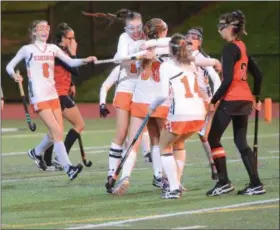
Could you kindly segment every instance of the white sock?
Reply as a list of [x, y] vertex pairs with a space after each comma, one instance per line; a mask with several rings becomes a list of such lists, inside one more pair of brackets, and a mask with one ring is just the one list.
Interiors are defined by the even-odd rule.
[[110, 176], [114, 174], [119, 165], [122, 158], [122, 154], [123, 150], [122, 146], [120, 146], [112, 142], [111, 145], [109, 155], [109, 167], [108, 176]]
[[38, 146], [35, 147], [35, 155], [39, 156], [53, 144], [53, 141], [48, 137], [50, 136], [46, 135]]
[[154, 175], [156, 177], [162, 177], [162, 165], [160, 153], [160, 148], [157, 144], [157, 146], [152, 146], [151, 149], [152, 165], [153, 165]]
[[208, 141], [204, 142], [202, 140], [202, 145], [203, 147], [209, 162], [209, 164], [215, 163], [214, 162], [212, 156], [211, 149]]
[[63, 166], [64, 170], [65, 171], [67, 172], [69, 168], [72, 164], [70, 161], [70, 160], [66, 151], [65, 145], [64, 145], [63, 141], [56, 141], [58, 142], [54, 142], [54, 152], [56, 153], [59, 163]]
[[173, 155], [162, 155], [161, 158], [163, 167], [169, 182], [171, 192], [172, 191], [180, 188], [179, 187], [179, 186], [177, 174], [177, 167], [176, 162]]
[[178, 178], [179, 183], [181, 183], [181, 180], [183, 175], [184, 169], [186, 158], [186, 151], [184, 150], [176, 150], [178, 151], [174, 151], [174, 155], [176, 162], [177, 166], [177, 170]]
[[144, 157], [148, 152], [152, 151], [151, 150], [150, 145], [150, 139], [148, 131], [144, 132], [143, 131], [141, 143], [142, 153]]
[[130, 177], [130, 176], [135, 164], [137, 155], [135, 151], [133, 150], [131, 150], [131, 151], [123, 166], [122, 176], [121, 179], [122, 179], [127, 176]]

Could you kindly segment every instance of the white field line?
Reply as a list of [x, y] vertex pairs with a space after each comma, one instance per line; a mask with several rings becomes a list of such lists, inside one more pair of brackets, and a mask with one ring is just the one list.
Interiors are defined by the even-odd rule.
[[[84, 150], [104, 150], [104, 149], [109, 150], [107, 149], [111, 146], [109, 145], [106, 145], [102, 146], [98, 146], [84, 147]], [[0, 155], [4, 156], [8, 156], [21, 155], [27, 154], [27, 150], [26, 152], [17, 152], [3, 153]], [[266, 138], [275, 137], [279, 135], [279, 133], [273, 133], [269, 134], [259, 135], [259, 138]], [[185, 142], [189, 143], [196, 143], [201, 141], [198, 138], [194, 140], [189, 140]], [[223, 137], [222, 140], [233, 140], [233, 136], [225, 136], [227, 137]], [[254, 135], [248, 135], [247, 138], [249, 138], [249, 139], [254, 137]], [[80, 149], [76, 147], [71, 149], [74, 151], [78, 150]], [[96, 153], [97, 152], [93, 151], [92, 153]], [[272, 150], [275, 151], [277, 150]]]
[[[43, 172], [46, 173], [50, 173], [49, 176], [42, 176], [26, 178], [10, 179], [1, 181], [2, 183], [6, 183], [24, 181], [42, 180], [49, 179], [53, 179], [61, 177], [65, 177], [65, 175], [64, 174], [60, 175], [56, 175], [54, 176], [50, 174], [53, 172]], [[209, 163], [205, 161], [206, 162], [200, 163], [188, 163], [184, 166], [186, 167], [193, 166], [205, 165], [208, 165]], [[82, 174], [96, 174], [105, 173], [106, 170], [96, 170], [92, 172], [85, 172]], [[260, 157], [257, 159], [262, 160], [275, 159], [279, 159], [279, 156], [270, 156], [268, 157]], [[227, 163], [233, 163], [240, 162], [243, 160], [239, 159], [229, 159], [228, 158]], [[148, 170], [151, 168], [145, 168], [141, 167], [139, 168], [135, 168], [134, 171], [141, 171]], [[34, 166], [35, 168], [35, 165]]]
[[250, 202], [247, 202], [239, 203], [231, 205], [216, 207], [202, 209], [185, 211], [181, 212], [172, 213], [159, 215], [150, 216], [139, 218], [129, 219], [125, 220], [108, 222], [97, 224], [88, 224], [83, 226], [66, 228], [67, 229], [88, 229], [93, 228], [108, 227], [115, 226], [120, 224], [133, 223], [143, 221], [159, 219], [172, 217], [177, 216], [182, 216], [196, 214], [202, 213], [206, 213], [210, 211], [215, 211], [233, 208], [237, 208], [247, 206], [270, 203], [279, 202], [279, 198], [273, 198], [275, 199], [262, 200]]
[[191, 229], [195, 229], [206, 228], [207, 226], [196, 225], [194, 226], [188, 226], [184, 227], [172, 228], [172, 230], [182, 230]]

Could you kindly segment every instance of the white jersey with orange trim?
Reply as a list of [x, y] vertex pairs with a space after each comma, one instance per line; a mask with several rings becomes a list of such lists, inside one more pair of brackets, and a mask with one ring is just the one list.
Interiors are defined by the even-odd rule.
[[[137, 79], [140, 72], [141, 62], [139, 61], [123, 61], [120, 65], [120, 73], [118, 78], [116, 92], [124, 92], [133, 93], [135, 88], [135, 84]], [[114, 58], [126, 58], [128, 55], [136, 53], [139, 49], [140, 45], [146, 40], [138, 40], [136, 41], [131, 38], [128, 34], [124, 32], [125, 33], [121, 34], [119, 39], [117, 51]]]
[[30, 103], [33, 104], [58, 98], [58, 95], [55, 87], [54, 74], [54, 63], [55, 57], [57, 57], [70, 66], [73, 67], [79, 66], [83, 64], [82, 59], [72, 59], [66, 55], [64, 53], [60, 48], [53, 44], [49, 44], [38, 42], [36, 42], [33, 44], [26, 45], [21, 48], [13, 59], [9, 63], [6, 68], [9, 75], [11, 75], [15, 73], [14, 69], [19, 62], [24, 59], [27, 67], [28, 79], [28, 84]]
[[193, 64], [183, 69], [176, 64], [172, 59], [161, 64], [159, 72], [161, 77], [161, 95], [151, 104], [150, 108], [154, 109], [168, 98], [169, 94], [171, 96], [172, 100], [171, 106], [169, 108], [169, 113], [167, 119], [170, 121], [184, 121], [203, 120], [205, 119], [206, 111], [203, 99], [199, 95], [198, 91], [197, 76], [194, 64]]
[[[206, 102], [210, 102], [211, 99], [213, 95], [220, 86], [221, 85], [221, 81], [219, 76], [212, 66], [202, 67], [197, 66], [198, 79], [198, 85], [200, 89], [200, 91], [203, 97]], [[211, 58], [208, 56], [206, 56], [203, 54], [198, 50], [192, 52], [193, 58], [194, 56], [196, 60], [202, 60], [200, 59]], [[213, 93], [212, 91], [209, 82], [209, 77], [213, 83]]]
[[[139, 76], [136, 85], [132, 100], [135, 103], [140, 103], [151, 104], [154, 100], [156, 98], [161, 95], [161, 84], [160, 86], [161, 77], [159, 73], [159, 69], [162, 62], [161, 63], [158, 59], [152, 63], [152, 69], [151, 74], [147, 75], [145, 71], [143, 70]], [[161, 105], [164, 106], [169, 106], [170, 104], [169, 100], [168, 99]]]

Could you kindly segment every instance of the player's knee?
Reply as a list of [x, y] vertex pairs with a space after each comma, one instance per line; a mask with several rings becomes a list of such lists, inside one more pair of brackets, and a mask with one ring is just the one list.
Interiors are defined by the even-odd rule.
[[77, 132], [80, 133], [84, 130], [85, 126], [85, 122], [83, 121], [82, 121], [74, 127]]
[[173, 146], [174, 151], [177, 150], [181, 150], [185, 149], [184, 141], [177, 141], [179, 142], [175, 142]]
[[63, 132], [61, 128], [60, 127], [56, 127], [51, 130], [53, 141], [62, 141], [63, 137]]
[[249, 147], [247, 141], [245, 137], [240, 136], [236, 135], [238, 136], [234, 136], [234, 142], [236, 146], [240, 152], [245, 149], [248, 149]]

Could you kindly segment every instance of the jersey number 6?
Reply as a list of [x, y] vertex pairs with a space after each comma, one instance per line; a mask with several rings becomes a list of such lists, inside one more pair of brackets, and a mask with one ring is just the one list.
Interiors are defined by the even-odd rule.
[[48, 78], [50, 74], [49, 71], [49, 64], [47, 63], [43, 63], [42, 68], [43, 66], [43, 76], [46, 78]]

